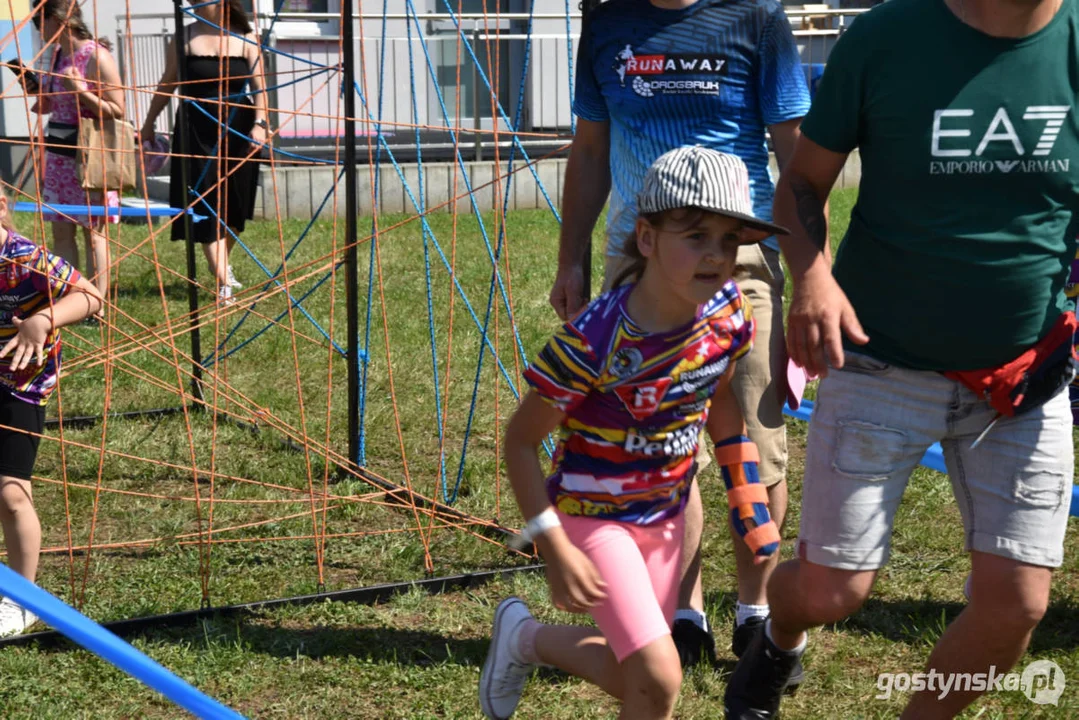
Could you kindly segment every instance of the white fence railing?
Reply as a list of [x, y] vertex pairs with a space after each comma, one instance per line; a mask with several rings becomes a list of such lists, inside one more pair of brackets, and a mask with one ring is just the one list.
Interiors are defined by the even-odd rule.
[[[424, 142], [451, 144], [449, 129], [460, 128], [460, 144], [474, 146], [477, 154], [490, 143], [493, 127], [506, 130], [520, 111], [519, 132], [567, 136], [571, 125], [571, 67], [575, 72], [580, 16], [570, 16], [568, 38], [566, 15], [534, 14], [532, 34], [526, 34], [528, 14], [462, 15], [456, 22], [449, 14], [421, 14], [417, 20], [406, 14], [357, 14], [355, 53], [361, 97], [358, 107], [362, 127], [381, 119], [381, 133], [391, 141], [410, 142], [417, 128], [431, 137]], [[338, 14], [281, 13], [273, 23], [262, 21], [266, 72], [281, 143], [314, 146], [340, 134], [341, 104], [337, 74], [341, 53]], [[166, 49], [171, 35], [172, 15], [138, 14], [118, 17], [117, 54], [133, 117], [143, 117], [165, 64]], [[787, 10], [809, 81], [818, 75], [836, 40], [860, 10], [809, 9]], [[174, 110], [161, 116], [159, 130], [171, 132]], [[505, 117], [492, 108], [492, 96], [497, 97]], [[525, 142], [539, 141], [526, 135]]]

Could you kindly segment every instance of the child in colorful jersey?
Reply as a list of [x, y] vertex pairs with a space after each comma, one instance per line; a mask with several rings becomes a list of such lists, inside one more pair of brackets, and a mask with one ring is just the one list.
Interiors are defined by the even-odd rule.
[[[71, 264], [18, 234], [10, 222], [8, 198], [0, 191], [0, 518], [10, 566], [31, 581], [35, 579], [41, 543], [41, 527], [32, 502], [31, 479], [45, 418], [44, 407], [57, 382], [60, 362], [59, 327], [81, 321], [99, 312], [103, 305], [99, 292]], [[0, 636], [19, 634], [36, 621], [36, 616], [6, 598], [0, 599]]]
[[[786, 231], [752, 216], [747, 168], [737, 157], [697, 146], [676, 149], [661, 156], [648, 171], [640, 195], [630, 283], [617, 284], [559, 330], [524, 375], [532, 388], [508, 425], [505, 441], [508, 474], [527, 526], [524, 532], [543, 554], [554, 605], [566, 611], [591, 614], [598, 629], [537, 623], [519, 598], [508, 598], [496, 610], [490, 649], [480, 679], [481, 708], [488, 718], [507, 718], [514, 712], [532, 667], [546, 664], [591, 681], [622, 701], [622, 718], [670, 718], [683, 679], [679, 658], [670, 633], [677, 602], [684, 506], [696, 469], [698, 437], [705, 426], [716, 445], [717, 460], [727, 486], [733, 522], [760, 562], [778, 550], [779, 534], [767, 511], [767, 493], [756, 474], [757, 454], [730, 386], [736, 360], [750, 351], [754, 329], [748, 305], [732, 279], [738, 247]], [[544, 480], [536, 452], [545, 437], [559, 427], [563, 433], [551, 475]]]

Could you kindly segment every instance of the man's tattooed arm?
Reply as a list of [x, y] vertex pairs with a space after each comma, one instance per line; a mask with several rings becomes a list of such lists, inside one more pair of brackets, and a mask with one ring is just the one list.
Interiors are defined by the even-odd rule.
[[792, 175], [790, 179], [790, 187], [795, 203], [797, 217], [806, 232], [807, 236], [818, 250], [827, 253], [826, 247], [828, 231], [824, 211], [824, 205], [815, 188], [805, 179], [797, 175]]

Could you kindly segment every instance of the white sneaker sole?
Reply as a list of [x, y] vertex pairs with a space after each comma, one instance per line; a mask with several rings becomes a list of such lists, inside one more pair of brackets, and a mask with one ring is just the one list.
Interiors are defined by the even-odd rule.
[[23, 634], [38, 621], [39, 618], [35, 615], [31, 613], [27, 613], [28, 617], [26, 618], [24, 623], [20, 623], [21, 627], [9, 628], [5, 630], [0, 630], [0, 638], [9, 638], [21, 635]]
[[486, 718], [490, 720], [507, 720], [508, 716], [503, 717], [496, 714], [491, 706], [491, 701], [489, 696], [491, 683], [491, 669], [495, 663], [500, 636], [503, 631], [502, 622], [507, 609], [518, 603], [524, 604], [521, 599], [514, 597], [502, 601], [496, 610], [492, 631], [491, 641], [487, 655], [481, 674], [479, 684], [479, 691], [481, 710]]

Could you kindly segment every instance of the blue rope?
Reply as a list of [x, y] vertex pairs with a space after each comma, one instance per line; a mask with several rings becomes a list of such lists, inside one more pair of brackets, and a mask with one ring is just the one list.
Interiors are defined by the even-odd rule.
[[[343, 353], [344, 351], [334, 342], [330, 336], [314, 318], [301, 306], [297, 307], [321, 335], [333, 344], [334, 348]], [[213, 218], [217, 219], [221, 225], [237, 243], [243, 245], [238, 236], [228, 225], [221, 221], [220, 217], [204, 198], [199, 198], [199, 202], [207, 208]], [[275, 285], [283, 290], [290, 301], [293, 301], [293, 297], [289, 290], [282, 285], [276, 278], [272, 278], [271, 282]], [[268, 276], [271, 275], [268, 269], [248, 250], [248, 252], [260, 267]]]
[[[377, 205], [380, 192], [381, 162], [381, 144], [385, 144], [385, 140], [382, 136], [382, 124], [384, 101], [386, 39], [388, 0], [383, 0], [383, 12], [379, 66], [379, 82], [376, 130], [376, 137], [382, 141], [376, 149], [373, 188], [373, 202], [376, 207], [372, 207], [371, 236], [369, 256], [367, 299], [364, 346], [369, 350], [371, 329], [377, 234]], [[358, 466], [366, 465], [366, 394], [369, 366], [369, 362], [363, 362], [362, 381], [360, 385], [359, 417]], [[356, 92], [361, 99], [367, 118], [371, 120], [370, 111], [359, 84], [354, 79], [352, 88], [347, 88], [343, 82], [341, 92]]]
[[[513, 142], [520, 150], [525, 161], [530, 162], [530, 157], [521, 142], [517, 134], [518, 130], [516, 125], [511, 123], [495, 93], [475, 54], [471, 45], [468, 41], [460, 24], [460, 20], [450, 5], [449, 0], [441, 0], [451, 18], [463, 42], [463, 46], [468, 52], [470, 57], [475, 64], [480, 78], [494, 99], [495, 105], [501, 118], [510, 126]], [[558, 221], [561, 222], [560, 214], [548, 194], [543, 184], [540, 180], [535, 166], [530, 164], [530, 170], [550, 210]]]
[[[429, 73], [434, 81], [435, 92], [447, 127], [454, 141], [455, 156], [463, 176], [473, 210], [477, 218], [492, 270], [484, 322], [481, 323], [464, 289], [451, 271], [455, 291], [460, 295], [471, 318], [481, 333], [481, 348], [461, 463], [452, 496], [447, 493], [444, 459], [440, 463], [440, 483], [444, 500], [455, 503], [463, 476], [464, 463], [479, 390], [480, 379], [485, 352], [488, 349], [517, 399], [521, 396], [501, 359], [494, 350], [488, 329], [497, 287], [508, 313], [511, 313], [507, 291], [498, 267], [505, 241], [505, 227], [501, 227], [494, 248], [473, 192], [456, 133], [450, 119], [426, 42], [421, 43]], [[388, 0], [383, 1], [382, 45], [379, 59], [379, 92], [377, 118], [374, 122], [377, 153], [374, 159], [376, 203], [381, 185], [381, 164], [384, 151], [395, 170], [409, 198], [410, 203], [419, 213], [424, 247], [427, 303], [432, 365], [435, 384], [436, 420], [441, 441], [444, 440], [445, 429], [441, 422], [441, 399], [432, 293], [433, 283], [429, 248], [433, 246], [444, 266], [450, 272], [450, 264], [426, 216], [425, 178], [419, 128], [414, 131], [417, 152], [419, 195], [418, 201], [382, 131], [384, 118], [386, 50]], [[562, 220], [517, 133], [523, 108], [524, 87], [531, 58], [531, 35], [533, 30], [534, 1], [530, 5], [524, 68], [521, 76], [517, 105], [512, 124], [500, 102], [491, 92], [499, 116], [509, 126], [512, 142], [507, 164], [506, 192], [503, 201], [503, 213], [508, 209], [509, 193], [512, 190], [513, 170], [518, 150], [526, 162], [550, 210], [559, 221]], [[372, 324], [375, 248], [374, 239], [370, 245], [364, 350], [361, 354], [363, 376], [360, 395], [360, 456], [357, 460], [362, 465], [365, 461], [366, 424], [366, 389], [369, 369], [369, 355], [371, 324]], [[478, 75], [489, 92], [493, 89], [448, 0], [443, 0], [472, 63], [475, 63]], [[414, 51], [412, 46], [412, 23], [405, 23], [409, 46], [410, 89], [413, 115], [417, 126], [420, 124]], [[329, 275], [321, 279], [299, 299], [288, 296], [293, 307], [298, 307], [328, 340], [330, 338], [302, 307], [302, 302], [325, 283]], [[271, 48], [264, 49], [322, 69], [312, 73], [308, 77], [314, 76], [341, 66], [320, 65]], [[241, 243], [245, 250], [271, 279], [265, 286], [267, 289], [272, 283], [280, 286], [275, 278], [283, 265], [272, 275], [250, 249]], [[274, 149], [283, 156], [326, 165], [337, 163]], [[223, 357], [228, 357], [260, 336], [277, 322], [268, 324]], [[407, 0], [412, 21], [422, 40], [419, 18], [412, 0]], [[352, 90], [358, 93], [369, 121], [373, 118], [367, 101], [357, 83]], [[516, 347], [524, 358], [524, 346], [515, 324], [511, 325]], [[231, 338], [250, 314], [250, 309], [228, 335]], [[251, 138], [227, 126], [226, 130], [253, 143]], [[220, 124], [220, 121], [196, 103], [192, 103], [204, 114]], [[310, 229], [310, 224], [289, 252], [290, 256]], [[287, 87], [308, 78], [300, 78], [273, 88]], [[325, 206], [329, 193], [312, 219], [312, 224]], [[252, 41], [217, 26], [219, 30], [238, 36], [245, 42]], [[253, 94], [248, 92], [227, 96], [230, 99]], [[280, 5], [275, 12], [274, 22], [278, 20]], [[372, 238], [374, 238], [375, 220], [372, 221]], [[342, 93], [350, 90], [342, 85]], [[343, 353], [335, 343], [334, 348]], [[287, 311], [277, 318], [278, 322]], [[569, 51], [572, 59], [572, 44]]]
[[[477, 364], [469, 410], [462, 442], [462, 447], [455, 487], [459, 487], [463, 479], [469, 442], [479, 394], [486, 346], [481, 343]], [[492, 271], [483, 329], [483, 333], [486, 338], [494, 304], [495, 289], [500, 280], [499, 264], [505, 241], [505, 222], [499, 228], [498, 240], [492, 261]], [[523, 108], [524, 86], [530, 61], [532, 22], [534, 11], [534, 0], [530, 5], [525, 54], [514, 120], [514, 127], [518, 127]], [[513, 168], [516, 146], [512, 144], [507, 164], [507, 174], [506, 187], [503, 197], [502, 214], [506, 217], [513, 178]], [[512, 323], [515, 341], [524, 352], [515, 323]], [[507, 302], [507, 317], [513, 317], [509, 310]]]
[[[443, 414], [437, 353], [429, 242], [430, 229], [426, 221], [422, 226], [421, 238], [423, 246], [428, 326], [434, 387], [435, 417], [440, 449], [439, 464], [439, 483], [444, 502], [452, 502], [447, 495], [445, 468], [445, 438], [442, 418]], [[426, 217], [426, 199], [422, 147], [419, 127], [421, 123], [417, 102], [416, 77], [412, 39], [412, 24], [406, 21], [406, 33], [409, 65], [411, 100], [415, 128], [414, 133], [416, 147], [420, 210], [420, 215]], [[415, 21], [419, 21], [412, 0], [407, 0], [407, 7]], [[421, 45], [425, 45], [421, 35]]]
[[[262, 92], [269, 92], [292, 86], [304, 81], [312, 79], [322, 74], [339, 68], [327, 66], [317, 70], [311, 73], [277, 85], [266, 87]], [[225, 101], [241, 99], [256, 94], [255, 90], [242, 92], [221, 96], [221, 100]]]
[[[272, 328], [277, 326], [288, 313], [287, 309], [279, 314], [273, 321], [268, 323], [251, 337], [245, 340], [221, 356], [222, 360], [227, 359], [244, 347], [252, 342]], [[296, 308], [326, 282], [334, 273], [330, 271], [300, 297], [291, 303], [292, 307]], [[360, 351], [361, 359], [366, 360], [367, 355], [366, 351]], [[347, 357], [347, 353], [335, 346], [340, 354]], [[207, 367], [211, 366], [212, 361], [202, 363]], [[338, 263], [333, 270], [340, 268], [343, 263]]]
[[[531, 0], [526, 32], [527, 38], [525, 48], [525, 55], [518, 92], [518, 102], [515, 114], [514, 127], [520, 127], [525, 94], [525, 86], [531, 61], [532, 39], [534, 24], [535, 0]], [[508, 197], [515, 175], [513, 168], [515, 157], [514, 152], [515, 148], [511, 147], [510, 156], [507, 163], [507, 187], [504, 205], [504, 213], [508, 211]], [[512, 326], [516, 346], [520, 351], [522, 360], [527, 364], [528, 358], [515, 322]], [[504, 223], [501, 229], [504, 235], [505, 229]], [[512, 317], [512, 313], [507, 309], [508, 316]]]
[[[418, 203], [404, 175], [403, 170], [383, 138], [383, 148], [392, 164], [413, 207], [417, 209]], [[482, 325], [471, 304], [466, 293], [455, 276], [451, 273], [454, 284], [477, 328], [482, 330]], [[436, 238], [432, 235], [432, 244], [446, 268], [450, 270], [450, 264]], [[514, 383], [504, 365], [499, 361], [499, 367], [510, 386]], [[426, 217], [420, 216], [421, 224], [426, 222]], [[474, 199], [472, 205], [476, 208]], [[489, 347], [491, 342], [487, 340]]]
[[[285, 57], [312, 67], [323, 68], [336, 68], [340, 65], [325, 65], [311, 61], [311, 60], [266, 46], [260, 42], [252, 41], [245, 36], [205, 19], [194, 12], [191, 6], [182, 9], [184, 13], [198, 22], [208, 25], [223, 34], [237, 38], [246, 43], [259, 46], [262, 52], [266, 52]], [[281, 7], [283, 7], [284, 0], [279, 0], [273, 22], [275, 23]]]
[[[195, 8], [208, 4], [213, 0], [207, 0], [207, 3], [195, 4], [189, 9], [184, 8], [184, 12], [195, 19], [197, 25], [200, 22], [216, 29], [221, 33], [231, 37], [239, 38], [243, 42], [256, 45], [260, 50], [259, 62], [261, 62], [261, 51], [264, 49], [273, 51], [269, 48], [265, 48], [261, 42], [253, 42], [245, 36], [210, 21], [194, 12]], [[278, 0], [271, 23], [271, 32], [279, 16], [285, 0]], [[184, 99], [181, 94], [181, 109], [185, 104], [189, 105], [193, 104], [220, 125], [220, 121], [213, 117], [200, 106], [188, 99]], [[201, 187], [211, 164], [206, 162], [194, 187]], [[230, 111], [226, 128], [231, 130], [231, 125], [239, 108], [234, 106]], [[176, 28], [177, 40], [184, 40], [183, 28]], [[220, 133], [213, 150], [216, 156], [221, 140]], [[188, 187], [188, 191], [193, 193], [193, 188]], [[244, 88], [249, 81], [244, 80]], [[248, 142], [254, 143], [254, 141], [248, 138]], [[252, 74], [256, 68], [252, 68]]]
[[[568, 84], [570, 111], [571, 133], [575, 135], [576, 127], [576, 117], [572, 109], [575, 91], [574, 78], [573, 47], [573, 37], [572, 30], [570, 0], [565, 0], [566, 22], [567, 50]], [[584, 31], [583, 22], [582, 24], [582, 32]]]
[[[228, 133], [237, 137], [241, 138], [254, 145], [260, 145], [268, 151], [274, 154], [300, 160], [314, 164], [329, 165], [337, 166], [341, 164], [334, 160], [328, 159], [321, 159], [302, 155], [267, 145], [263, 145], [249, 136], [232, 128], [228, 122], [223, 122], [208, 111], [199, 104], [203, 99], [183, 98], [185, 103], [195, 108], [205, 116], [211, 119]], [[210, 163], [206, 163], [197, 181], [195, 188], [200, 187], [210, 167]], [[239, 108], [232, 108], [233, 114]], [[216, 146], [214, 151], [216, 155]]]
[[[278, 266], [272, 275], [267, 273], [271, 280], [277, 277], [283, 272], [285, 263], [289, 260], [312, 229], [335, 191], [344, 171], [342, 170], [338, 175], [334, 185], [329, 189], [307, 225], [285, 255], [284, 259]], [[208, 367], [214, 363], [214, 356], [227, 345], [252, 314], [254, 309], [259, 304], [256, 300], [244, 313], [230, 331], [219, 347], [204, 359], [203, 364]], [[251, 249], [247, 247], [243, 242], [238, 243], [249, 256], [261, 265]], [[267, 323], [252, 339], [259, 336], [266, 330], [273, 326], [273, 323]], [[264, 284], [261, 292], [265, 292], [272, 282], [268, 281]], [[334, 348], [343, 355], [347, 352], [334, 344]], [[234, 353], [230, 352], [225, 358]], [[366, 355], [365, 350], [360, 353]]]
[[[458, 164], [465, 182], [473, 212], [477, 220], [480, 232], [487, 251], [489, 261], [494, 263], [494, 253], [484, 220], [475, 198], [471, 182], [460, 151], [457, 134], [453, 131], [445, 101], [436, 81], [435, 83], [436, 97], [439, 102], [445, 124], [449, 130], [453, 143]], [[507, 314], [511, 314], [508, 294], [499, 275], [498, 280], [500, 292]], [[432, 80], [437, 80], [437, 76], [425, 44], [424, 49], [429, 72]], [[512, 382], [510, 384], [516, 396], [517, 391]], [[514, 327], [515, 337], [519, 338]], [[426, 218], [421, 218], [422, 222], [426, 222]]]

